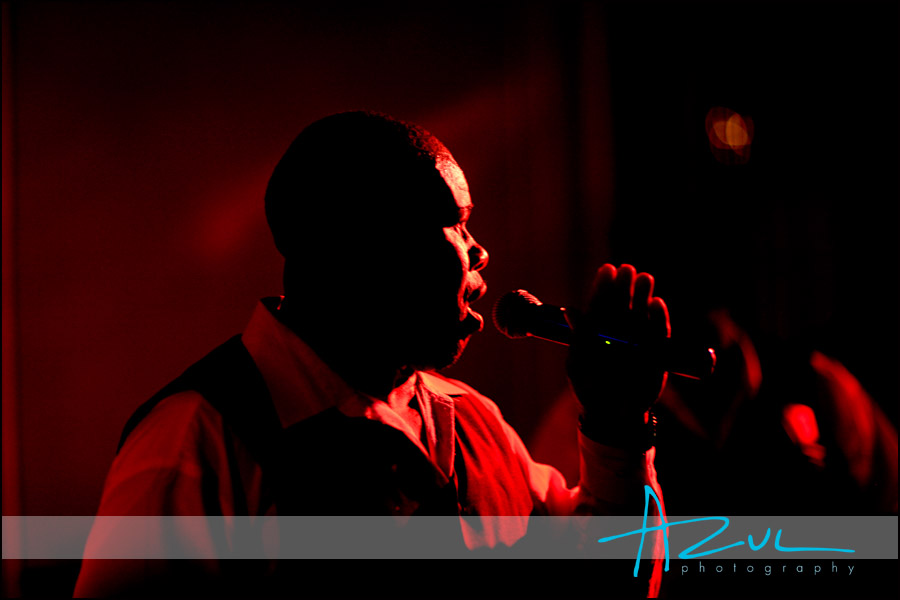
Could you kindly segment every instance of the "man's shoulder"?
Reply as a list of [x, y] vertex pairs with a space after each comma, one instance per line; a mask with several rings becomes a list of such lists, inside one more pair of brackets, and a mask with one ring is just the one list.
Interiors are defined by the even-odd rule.
[[204, 395], [197, 391], [188, 389], [176, 392], [160, 400], [153, 408], [136, 431], [145, 423], [156, 424], [179, 424], [198, 423], [218, 425], [221, 421], [221, 416]]
[[193, 390], [185, 390], [174, 393], [160, 400], [134, 428], [120, 450], [120, 456], [130, 454], [137, 450], [140, 455], [158, 457], [174, 453], [183, 454], [186, 449], [216, 442], [222, 438], [224, 427], [222, 416], [202, 394]]

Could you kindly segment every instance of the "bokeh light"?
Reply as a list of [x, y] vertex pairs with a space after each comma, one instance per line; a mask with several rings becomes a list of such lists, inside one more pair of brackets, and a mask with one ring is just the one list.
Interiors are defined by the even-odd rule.
[[725, 164], [745, 164], [749, 160], [754, 128], [752, 119], [724, 107], [713, 107], [707, 114], [705, 122], [706, 131], [710, 144], [710, 148], [716, 160]]

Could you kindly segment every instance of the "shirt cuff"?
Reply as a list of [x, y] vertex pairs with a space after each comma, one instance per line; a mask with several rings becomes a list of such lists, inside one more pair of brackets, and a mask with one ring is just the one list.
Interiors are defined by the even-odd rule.
[[644, 485], [656, 486], [654, 465], [655, 447], [645, 452], [622, 449], [601, 444], [589, 438], [579, 431], [578, 435], [580, 452], [580, 487], [588, 494], [605, 504], [620, 506], [634, 505], [643, 506]]

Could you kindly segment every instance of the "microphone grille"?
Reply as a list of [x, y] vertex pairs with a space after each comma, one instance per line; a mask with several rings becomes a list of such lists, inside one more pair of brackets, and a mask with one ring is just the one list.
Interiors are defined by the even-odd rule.
[[543, 304], [538, 298], [525, 290], [520, 289], [508, 292], [497, 300], [492, 311], [492, 319], [496, 328], [507, 337], [514, 338], [522, 338], [528, 335], [526, 327], [528, 320], [527, 315], [529, 310], [534, 307]]

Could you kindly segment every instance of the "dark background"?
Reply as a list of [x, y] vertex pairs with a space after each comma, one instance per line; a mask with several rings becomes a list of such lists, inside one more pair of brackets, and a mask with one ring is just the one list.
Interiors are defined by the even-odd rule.
[[[3, 2], [3, 515], [93, 515], [121, 427], [135, 407], [214, 346], [242, 329], [259, 297], [280, 293], [280, 262], [265, 225], [261, 201], [270, 170], [297, 132], [314, 119], [341, 110], [370, 108], [423, 124], [448, 145], [467, 174], [476, 208], [470, 228], [491, 253], [483, 312], [506, 290], [523, 286], [550, 303], [578, 304], [595, 268], [604, 262], [627, 262], [657, 275], [657, 291], [670, 305], [674, 333], [710, 305], [723, 304], [757, 337], [817, 347], [847, 364], [896, 425], [898, 401], [898, 10], [895, 2], [635, 2], [327, 4], [327, 8], [287, 3]], [[547, 408], [566, 388], [563, 348], [530, 340], [512, 342], [487, 327], [448, 375], [466, 380], [494, 399], [526, 441]], [[727, 165], [714, 160], [704, 128], [706, 113], [718, 105], [753, 119], [755, 132], [748, 164]]]

